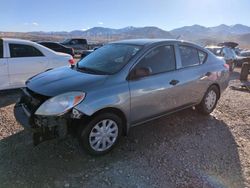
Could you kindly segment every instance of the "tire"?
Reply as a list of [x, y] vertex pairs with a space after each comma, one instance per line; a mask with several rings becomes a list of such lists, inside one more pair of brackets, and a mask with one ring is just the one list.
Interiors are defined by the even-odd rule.
[[250, 63], [243, 63], [242, 66], [240, 76], [240, 80], [243, 81], [247, 81], [248, 80], [248, 76], [250, 68]]
[[204, 96], [200, 104], [198, 105], [197, 106], [197, 110], [201, 113], [205, 115], [209, 115], [215, 108], [218, 100], [219, 99], [219, 95], [220, 93], [218, 87], [214, 85], [213, 85], [209, 87]]
[[104, 155], [105, 154], [112, 150], [117, 143], [121, 135], [122, 131], [122, 121], [120, 117], [113, 113], [104, 113], [95, 116], [85, 125], [81, 126], [78, 132], [78, 139], [80, 147], [84, 150], [87, 151], [88, 154], [96, 156]]

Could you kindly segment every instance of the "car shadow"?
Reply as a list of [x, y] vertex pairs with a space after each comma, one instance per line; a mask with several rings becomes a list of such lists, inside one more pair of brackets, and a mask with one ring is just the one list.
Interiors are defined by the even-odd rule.
[[244, 183], [238, 151], [238, 147], [231, 132], [225, 123], [211, 116], [201, 116], [195, 111], [188, 109], [160, 119], [132, 128], [130, 132], [129, 136], [122, 138], [119, 144], [113, 151], [106, 155], [101, 157], [93, 157], [86, 154], [77, 147], [76, 140], [72, 139], [68, 139], [64, 141], [52, 141], [33, 147], [29, 135], [25, 130], [0, 141], [0, 178], [1, 186], [6, 187], [14, 187], [18, 186], [25, 187], [113, 187], [224, 187], [235, 187], [239, 188], [244, 187]]
[[230, 81], [233, 80], [239, 80], [240, 78], [240, 71], [238, 68], [237, 70], [232, 72], [229, 79]]
[[13, 104], [17, 102], [20, 96], [21, 92], [21, 90], [19, 89], [11, 89], [13, 90], [8, 90], [0, 91], [0, 108]]

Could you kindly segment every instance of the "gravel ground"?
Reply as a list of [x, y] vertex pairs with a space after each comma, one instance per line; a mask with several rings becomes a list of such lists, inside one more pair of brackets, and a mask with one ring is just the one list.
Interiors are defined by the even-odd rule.
[[[0, 94], [0, 187], [135, 187], [161, 187], [196, 188], [233, 187], [237, 188], [250, 187], [250, 93], [228, 88], [223, 94], [215, 111], [209, 116], [203, 116], [190, 109], [171, 115], [131, 129], [129, 136], [122, 138], [117, 147], [110, 153], [102, 157], [95, 158], [87, 155], [79, 149], [75, 140], [70, 138], [63, 141], [52, 140], [33, 148], [30, 136], [15, 120], [13, 116], [13, 104], [18, 97], [18, 90]], [[231, 77], [230, 85], [238, 85], [239, 72], [235, 72]]]

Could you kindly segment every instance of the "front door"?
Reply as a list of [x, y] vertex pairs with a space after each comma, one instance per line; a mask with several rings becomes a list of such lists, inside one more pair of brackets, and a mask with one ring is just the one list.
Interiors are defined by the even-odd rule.
[[142, 78], [132, 79], [129, 81], [129, 85], [131, 98], [131, 114], [130, 116], [132, 124], [160, 115], [176, 107], [178, 100], [178, 94], [176, 93], [178, 87], [178, 83], [177, 76], [175, 72], [176, 66], [176, 61], [175, 57], [174, 46], [170, 45], [164, 45], [162, 46], [156, 47], [149, 51], [136, 65], [131, 72], [137, 69], [142, 68], [146, 68], [151, 69], [151, 74]]

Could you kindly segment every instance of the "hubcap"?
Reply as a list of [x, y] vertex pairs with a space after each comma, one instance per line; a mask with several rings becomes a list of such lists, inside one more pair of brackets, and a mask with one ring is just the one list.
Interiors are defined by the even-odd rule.
[[214, 106], [216, 102], [217, 96], [215, 92], [216, 91], [210, 90], [207, 95], [205, 101], [206, 106], [208, 110], [211, 110]]
[[91, 148], [95, 150], [96, 151], [104, 151], [110, 148], [115, 142], [118, 136], [118, 127], [115, 121], [114, 121], [110, 119], [106, 119], [97, 123], [92, 129], [89, 136], [89, 141]]

